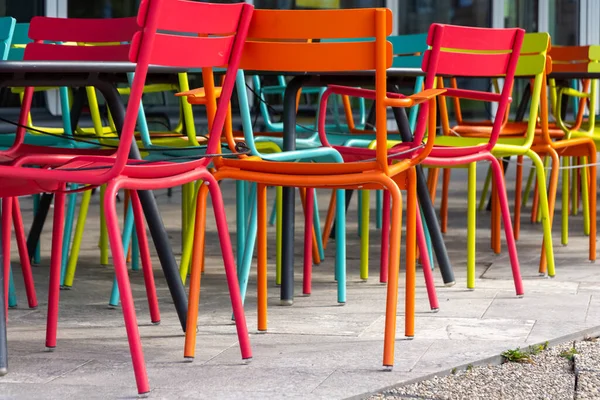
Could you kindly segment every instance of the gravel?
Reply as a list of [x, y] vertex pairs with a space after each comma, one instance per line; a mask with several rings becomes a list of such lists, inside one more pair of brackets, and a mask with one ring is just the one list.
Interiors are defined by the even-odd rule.
[[[527, 363], [508, 362], [501, 365], [474, 367], [451, 375], [439, 377], [413, 384], [396, 388], [370, 397], [369, 400], [413, 399], [442, 400], [458, 400], [462, 399], [477, 400], [507, 399], [522, 400], [538, 399], [549, 400], [575, 399], [576, 377], [573, 368], [573, 362], [560, 354], [572, 349], [574, 343], [567, 343], [549, 349], [531, 357], [531, 362]], [[581, 386], [587, 390], [589, 397], [576, 397], [583, 399], [596, 399], [600, 398], [597, 391], [600, 386], [600, 374], [590, 372], [591, 376], [585, 379]], [[600, 352], [600, 343], [595, 343], [599, 350]], [[600, 358], [595, 361], [600, 363]]]

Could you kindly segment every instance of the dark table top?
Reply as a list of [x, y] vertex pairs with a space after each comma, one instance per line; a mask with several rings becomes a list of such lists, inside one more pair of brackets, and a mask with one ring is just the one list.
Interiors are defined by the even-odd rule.
[[[15, 73], [19, 72], [26, 73], [89, 73], [93, 72], [102, 73], [126, 73], [135, 71], [136, 64], [128, 62], [98, 62], [76, 61], [0, 61], [0, 73]], [[150, 66], [149, 73], [163, 73], [168, 74], [172, 73], [185, 72], [185, 69], [172, 67], [154, 66]]]

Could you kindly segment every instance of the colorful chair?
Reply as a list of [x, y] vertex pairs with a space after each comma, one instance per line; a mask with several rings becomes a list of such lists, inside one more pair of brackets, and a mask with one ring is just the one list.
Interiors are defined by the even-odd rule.
[[[314, 188], [325, 187], [337, 189], [336, 276], [338, 283], [338, 302], [345, 302], [345, 242], [344, 189], [361, 187], [371, 189], [387, 188], [394, 202], [390, 242], [391, 265], [398, 266], [401, 219], [401, 188], [408, 189], [407, 221], [406, 318], [406, 336], [414, 336], [415, 251], [419, 219], [416, 211], [416, 181], [413, 167], [425, 156], [433, 145], [433, 134], [426, 145], [420, 144], [426, 129], [435, 130], [435, 98], [441, 91], [431, 90], [405, 98], [396, 95], [386, 96], [386, 69], [391, 65], [392, 55], [391, 44], [385, 40], [391, 30], [391, 11], [386, 9], [356, 9], [352, 10], [287, 11], [255, 10], [241, 66], [254, 71], [339, 71], [375, 70], [377, 91], [330, 86], [323, 95], [319, 117], [320, 138], [323, 146], [315, 149], [288, 151], [275, 154], [245, 157], [215, 160], [216, 167], [215, 178], [257, 182], [258, 258], [258, 330], [267, 330], [266, 303], [266, 186], [307, 187], [307, 201], [313, 196], [308, 192]], [[325, 111], [328, 96], [334, 94], [371, 98], [377, 93], [376, 134], [381, 144], [376, 151], [365, 150], [361, 156], [343, 160], [339, 148], [331, 147], [324, 139]], [[387, 150], [386, 111], [388, 106], [409, 107], [428, 101], [433, 109], [428, 119], [429, 106], [423, 106], [414, 146], [407, 151]], [[383, 364], [387, 367], [393, 366], [395, 328], [398, 288], [398, 268], [390, 268], [388, 290]], [[194, 303], [198, 297], [201, 253], [192, 264], [191, 280], [195, 291], [190, 294], [189, 321], [198, 319]], [[346, 38], [350, 40], [331, 43], [308, 43], [300, 42], [310, 38]], [[196, 222], [198, 253], [203, 249], [203, 219]], [[187, 340], [192, 344], [195, 337], [195, 329], [187, 329]], [[310, 280], [310, 266], [305, 262], [305, 286]], [[354, 38], [375, 37], [374, 41], [353, 42]], [[251, 153], [256, 154], [251, 137], [246, 137]], [[195, 347], [186, 345], [186, 354], [192, 356]], [[390, 158], [399, 158], [399, 163], [388, 165]], [[310, 253], [305, 239], [305, 256]], [[305, 229], [312, 220], [307, 217]], [[308, 162], [312, 158], [322, 162]]]
[[[51, 191], [56, 193], [49, 299], [47, 346], [53, 348], [56, 344], [62, 229], [65, 193], [63, 189], [66, 182], [93, 185], [108, 184], [104, 201], [111, 248], [119, 286], [134, 368], [139, 393], [144, 394], [150, 391], [148, 383], [133, 302], [117, 220], [115, 196], [118, 189], [149, 190], [180, 185], [202, 179], [209, 182], [218, 225], [225, 266], [243, 358], [251, 358], [251, 353], [242, 305], [240, 300], [222, 200], [218, 186], [207, 169], [210, 159], [205, 157], [186, 162], [168, 161], [148, 163], [128, 159], [146, 75], [150, 64], [187, 68], [209, 67], [228, 64], [228, 72], [222, 91], [222, 104], [227, 105], [233, 89], [235, 74], [252, 14], [252, 7], [246, 4], [220, 5], [175, 0], [147, 1], [141, 3], [138, 18], [85, 20], [36, 17], [31, 21], [30, 36], [36, 41], [26, 47], [25, 59], [106, 61], [111, 60], [136, 62], [136, 69], [118, 148], [112, 156], [96, 155], [72, 156], [57, 152], [23, 157], [20, 164], [12, 166], [0, 166], [3, 185], [12, 196]], [[77, 49], [43, 43], [44, 40], [86, 42], [132, 42], [107, 50], [101, 46], [81, 52]], [[25, 125], [33, 90], [29, 87], [25, 91], [20, 123]], [[226, 116], [226, 107], [222, 106], [216, 113], [214, 131], [220, 131]], [[216, 133], [207, 145], [209, 155], [218, 152], [220, 144]], [[16, 137], [16, 149], [9, 150], [8, 155], [23, 147], [24, 129], [18, 129]], [[201, 31], [199, 37], [181, 36], [174, 32]], [[21, 168], [25, 164], [51, 166], [54, 168]], [[135, 210], [140, 208], [136, 193], [132, 192]], [[217, 38], [202, 37], [205, 32], [221, 35]], [[166, 30], [172, 32], [168, 35], [158, 32]]]
[[[466, 123], [459, 117], [462, 124], [450, 127], [446, 104], [442, 101], [440, 108], [444, 136], [439, 137], [436, 144], [443, 146], [478, 146], [489, 145], [493, 156], [499, 158], [510, 156], [526, 156], [532, 160], [537, 172], [543, 223], [545, 258], [548, 263], [548, 274], [554, 276], [554, 261], [551, 231], [551, 216], [548, 203], [544, 165], [540, 157], [532, 148], [535, 137], [542, 85], [545, 78], [546, 54], [549, 47], [549, 35], [545, 33], [531, 33], [524, 36], [523, 44], [515, 73], [515, 77], [527, 77], [534, 76], [529, 121], [523, 124], [511, 124], [509, 129], [505, 130], [508, 105], [498, 109], [497, 116], [492, 125], [486, 124]], [[473, 199], [476, 187], [474, 165], [469, 163], [468, 234], [467, 261], [467, 287], [473, 289], [475, 285], [475, 211], [476, 205]], [[500, 253], [500, 207], [504, 208], [507, 204], [499, 204], [495, 201], [504, 202], [494, 193], [494, 210], [492, 214], [492, 247], [496, 253]], [[448, 201], [449, 170], [444, 170], [442, 201]], [[513, 269], [516, 261], [516, 248], [512, 248], [515, 240], [514, 236], [507, 240]], [[501, 93], [512, 92], [512, 82], [505, 82]], [[442, 209], [442, 220], [447, 222], [447, 206]], [[494, 182], [498, 185], [500, 179], [496, 174]], [[520, 137], [517, 133], [526, 129]], [[504, 189], [496, 186], [495, 191]], [[461, 110], [456, 105], [454, 110]], [[510, 213], [503, 218], [510, 218]], [[448, 90], [458, 90], [454, 87]], [[505, 233], [507, 227], [505, 222]]]

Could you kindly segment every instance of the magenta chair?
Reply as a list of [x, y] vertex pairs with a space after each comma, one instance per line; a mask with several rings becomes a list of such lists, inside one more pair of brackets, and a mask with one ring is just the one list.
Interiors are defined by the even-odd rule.
[[[71, 19], [36, 17], [32, 20], [29, 35], [35, 42], [26, 46], [25, 60], [66, 61], [120, 61], [136, 63], [135, 73], [118, 148], [106, 156], [106, 151], [88, 152], [83, 155], [54, 148], [21, 157], [11, 165], [0, 165], [0, 183], [3, 187], [2, 196], [18, 196], [46, 192], [56, 193], [54, 216], [46, 346], [53, 349], [56, 345], [56, 334], [60, 285], [62, 225], [64, 219], [65, 183], [74, 183], [93, 186], [107, 184], [105, 203], [106, 217], [115, 270], [121, 295], [122, 306], [137, 385], [139, 394], [149, 393], [150, 389], [142, 350], [134, 304], [118, 224], [115, 199], [118, 189], [151, 190], [176, 186], [200, 180], [209, 185], [224, 263], [243, 360], [252, 356], [221, 193], [218, 185], [207, 169], [211, 159], [200, 154], [220, 154], [220, 133], [223, 127], [243, 46], [254, 7], [242, 3], [229, 5], [200, 3], [182, 0], [142, 0], [137, 18], [99, 19]], [[206, 68], [229, 65], [220, 99], [207, 148], [200, 149], [199, 156], [190, 161], [190, 157], [152, 162], [128, 159], [149, 64], [185, 68]], [[10, 159], [27, 149], [23, 144], [25, 129], [21, 128], [17, 132], [14, 146], [0, 155]], [[61, 42], [87, 42], [94, 43], [111, 42], [128, 43], [116, 46], [97, 46], [83, 47], [48, 44], [44, 41]], [[25, 126], [33, 92], [30, 86], [25, 92], [19, 123]], [[42, 168], [24, 168], [33, 164]], [[140, 204], [134, 193], [133, 202]], [[189, 36], [189, 32], [196, 32], [198, 36]]]

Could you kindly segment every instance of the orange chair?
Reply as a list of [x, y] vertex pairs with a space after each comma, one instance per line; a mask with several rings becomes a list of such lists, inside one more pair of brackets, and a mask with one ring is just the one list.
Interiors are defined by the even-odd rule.
[[[389, 283], [387, 289], [386, 318], [383, 365], [393, 367], [397, 309], [402, 207], [401, 189], [407, 189], [406, 285], [406, 335], [412, 337], [414, 333], [416, 244], [418, 221], [416, 205], [416, 181], [414, 167], [431, 151], [435, 135], [429, 135], [426, 144], [421, 143], [426, 130], [435, 132], [435, 97], [444, 91], [432, 89], [409, 97], [386, 94], [386, 70], [392, 62], [392, 46], [386, 39], [392, 29], [392, 12], [386, 9], [355, 9], [351, 10], [325, 10], [289, 11], [255, 10], [241, 64], [244, 69], [256, 71], [331, 72], [367, 70], [375, 70], [376, 100], [376, 132], [378, 145], [375, 151], [365, 149], [366, 158], [357, 162], [350, 161], [335, 163], [265, 161], [255, 156], [241, 156], [236, 159], [215, 159], [215, 179], [232, 179], [256, 182], [258, 203], [258, 330], [267, 330], [266, 186], [278, 186], [339, 189], [337, 199], [341, 204], [340, 209], [344, 209], [344, 189], [385, 189], [389, 191], [393, 202], [390, 241]], [[415, 143], [410, 145], [408, 157], [400, 150], [387, 150], [387, 107], [410, 107], [423, 102]], [[207, 188], [203, 185], [200, 189], [196, 227], [195, 249], [193, 254], [188, 322], [192, 327], [197, 319], [197, 299], [199, 294], [200, 266], [203, 256], [204, 222]], [[194, 357], [195, 329], [187, 329], [185, 357]], [[370, 41], [345, 41], [309, 43], [301, 41], [312, 38], [336, 38], [341, 39], [376, 38]], [[338, 271], [338, 282], [345, 282], [345, 269]], [[370, 91], [364, 91], [361, 96], [370, 97]], [[392, 158], [399, 158], [395, 164], [389, 165]], [[345, 258], [345, 249], [337, 255]], [[335, 149], [329, 148], [329, 152], [336, 153]], [[340, 236], [346, 233], [338, 230]]]

